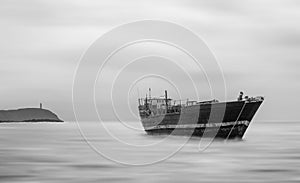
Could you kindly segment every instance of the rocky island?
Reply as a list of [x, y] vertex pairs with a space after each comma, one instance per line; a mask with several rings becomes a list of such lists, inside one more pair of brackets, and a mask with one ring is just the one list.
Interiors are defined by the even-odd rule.
[[0, 110], [0, 123], [9, 122], [63, 122], [58, 116], [49, 110], [45, 109], [42, 109], [41, 107], [39, 108], [25, 108], [13, 110]]

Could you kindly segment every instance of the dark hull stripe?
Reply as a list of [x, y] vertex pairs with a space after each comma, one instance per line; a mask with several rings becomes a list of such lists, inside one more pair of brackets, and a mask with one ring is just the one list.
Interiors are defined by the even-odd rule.
[[171, 125], [160, 125], [149, 127], [145, 127], [145, 130], [165, 129], [169, 129], [169, 128], [173, 129], [184, 128], [192, 128], [190, 129], [198, 128], [215, 127], [227, 126], [240, 125], [242, 124], [248, 126], [250, 122], [245, 120], [246, 121], [238, 121], [230, 122], [216, 123], [198, 124], [189, 124]]
[[186, 136], [205, 137], [218, 138], [229, 139], [238, 138], [242, 138], [244, 134], [248, 127], [249, 126], [242, 124], [238, 124], [240, 125], [221, 126], [220, 128], [216, 127], [204, 128], [194, 128], [196, 129], [190, 128], [181, 128], [171, 129], [173, 128], [164, 129], [146, 130], [147, 134], [152, 135], [171, 135]]

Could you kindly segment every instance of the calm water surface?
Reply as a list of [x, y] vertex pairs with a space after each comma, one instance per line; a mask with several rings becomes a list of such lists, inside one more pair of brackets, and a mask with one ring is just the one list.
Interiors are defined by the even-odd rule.
[[[293, 182], [300, 182], [300, 122], [254, 122], [250, 126], [243, 140], [223, 141], [215, 141], [204, 151], [199, 151], [199, 138], [190, 139], [179, 152], [164, 161], [146, 166], [129, 166], [113, 162], [100, 155], [91, 148], [82, 137], [75, 122], [69, 122], [61, 124], [38, 123], [34, 124], [0, 124], [0, 182], [184, 182]], [[180, 146], [184, 137], [175, 137], [167, 138], [163, 136], [157, 137], [145, 135], [142, 131], [132, 130], [122, 130], [121, 124], [114, 122], [105, 124], [123, 141], [140, 146], [150, 144], [154, 144], [153, 148], [128, 150], [125, 146], [118, 146], [110, 136], [94, 127], [100, 125], [95, 123], [89, 123], [86, 129], [90, 129], [89, 141], [95, 143], [106, 154], [121, 161], [126, 160], [133, 163], [144, 162], [149, 162], [169, 153]], [[160, 143], [164, 139], [163, 145], [155, 147], [155, 143]]]

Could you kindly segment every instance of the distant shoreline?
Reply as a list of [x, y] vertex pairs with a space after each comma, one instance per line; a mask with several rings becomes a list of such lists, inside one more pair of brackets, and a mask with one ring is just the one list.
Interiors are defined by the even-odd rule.
[[40, 119], [42, 120], [38, 119], [40, 120], [32, 120], [18, 121], [0, 121], [0, 123], [39, 123], [43, 122], [45, 123], [54, 122], [61, 123], [65, 121], [59, 120], [44, 120]]
[[21, 123], [21, 122], [25, 123], [47, 122], [49, 123], [54, 122], [65, 122], [62, 120], [55, 114], [49, 110], [40, 108], [21, 108], [23, 109], [7, 110], [0, 110], [0, 123]]

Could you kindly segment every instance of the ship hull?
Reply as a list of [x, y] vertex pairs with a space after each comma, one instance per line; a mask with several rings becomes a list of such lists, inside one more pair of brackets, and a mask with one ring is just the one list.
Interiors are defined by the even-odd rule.
[[147, 134], [154, 135], [166, 134], [190, 136], [205, 137], [232, 138], [243, 138], [243, 137], [262, 101], [249, 102], [241, 101], [236, 101], [232, 102], [228, 102], [209, 104], [205, 104], [190, 106], [184, 108], [178, 113], [169, 113], [162, 115], [157, 115], [145, 117], [141, 119], [142, 123]]
[[170, 128], [172, 127], [165, 128], [146, 130], [145, 131], [150, 135], [172, 135], [185, 136], [210, 137], [214, 137], [226, 139], [229, 138], [229, 139], [236, 138], [242, 138], [248, 127], [248, 122], [244, 123], [246, 124], [235, 124], [217, 127], [202, 127], [188, 128], [190, 127], [182, 128]]

